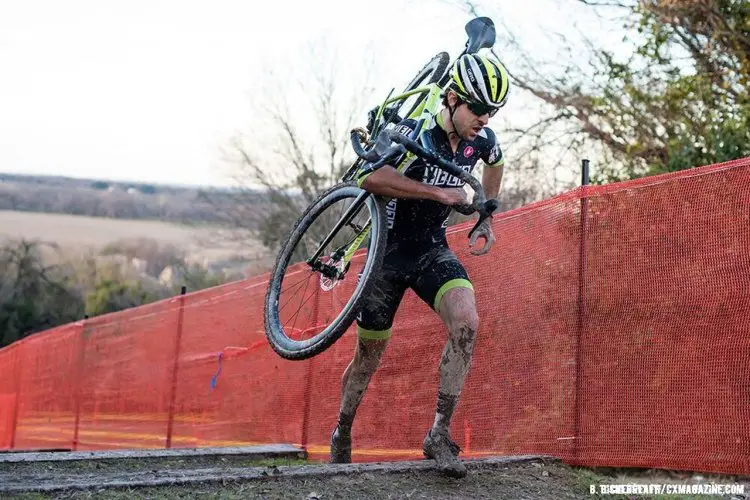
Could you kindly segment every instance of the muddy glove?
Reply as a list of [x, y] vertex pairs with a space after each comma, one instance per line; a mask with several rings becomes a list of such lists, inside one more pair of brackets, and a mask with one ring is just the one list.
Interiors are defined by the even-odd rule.
[[481, 237], [485, 239], [484, 245], [480, 248], [471, 250], [472, 255], [481, 255], [485, 254], [490, 250], [494, 243], [495, 239], [491, 225], [492, 219], [488, 218], [483, 221], [470, 238], [470, 247], [472, 247], [476, 244], [479, 237]]

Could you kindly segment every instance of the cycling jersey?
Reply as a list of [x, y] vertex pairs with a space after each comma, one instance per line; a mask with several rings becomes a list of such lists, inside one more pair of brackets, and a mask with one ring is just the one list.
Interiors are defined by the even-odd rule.
[[[397, 243], [404, 249], [411, 247], [416, 251], [426, 243], [435, 243], [445, 240], [445, 230], [452, 207], [432, 200], [420, 199], [395, 199], [390, 200], [386, 207], [388, 223], [388, 244]], [[432, 149], [442, 157], [470, 173], [480, 158], [488, 167], [498, 167], [504, 165], [504, 158], [493, 131], [485, 126], [473, 141], [460, 140], [455, 155], [452, 150], [449, 139], [442, 122], [442, 115], [438, 113], [426, 127], [421, 138], [424, 145]], [[400, 165], [395, 165], [406, 177], [427, 184], [444, 188], [462, 187], [465, 182], [435, 166], [427, 165], [424, 160], [407, 156]], [[404, 135], [410, 136], [417, 126], [417, 120], [405, 119], [397, 125], [395, 130]], [[357, 179], [360, 186], [366, 177], [372, 174], [364, 174]]]
[[[361, 339], [384, 340], [389, 338], [394, 317], [406, 290], [410, 288], [434, 310], [439, 312], [441, 298], [446, 292], [457, 287], [473, 289], [469, 276], [463, 266], [448, 246], [444, 231], [452, 208], [436, 201], [421, 199], [391, 199], [387, 206], [388, 228], [386, 251], [380, 273], [373, 277], [374, 281], [357, 318], [358, 334]], [[493, 132], [485, 126], [474, 141], [461, 140], [454, 155], [441, 117], [438, 113], [423, 132], [422, 143], [469, 173], [481, 158], [490, 168], [504, 165], [503, 155]], [[409, 178], [442, 188], [462, 187], [464, 182], [440, 169], [426, 164], [423, 159], [406, 157], [396, 168]], [[417, 126], [416, 120], [407, 119], [400, 122], [395, 129], [400, 133], [409, 137]], [[369, 173], [357, 177], [360, 186]]]

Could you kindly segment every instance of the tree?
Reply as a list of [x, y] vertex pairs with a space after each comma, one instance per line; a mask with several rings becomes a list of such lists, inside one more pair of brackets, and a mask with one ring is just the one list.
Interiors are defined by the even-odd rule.
[[167, 296], [166, 289], [161, 288], [154, 284], [150, 286], [142, 280], [121, 277], [116, 273], [104, 273], [98, 277], [94, 285], [94, 289], [88, 292], [86, 298], [86, 311], [89, 316], [94, 316], [114, 312], [159, 300]]
[[[572, 56], [556, 71], [548, 71], [553, 65], [530, 56], [507, 27], [502, 37], [503, 54], [519, 54], [510, 68], [514, 85], [536, 97], [544, 104], [541, 117], [530, 125], [516, 130], [531, 146], [531, 151], [548, 151], [551, 144], [562, 150], [574, 151], [580, 156], [595, 147], [601, 154], [601, 164], [608, 166], [596, 172], [595, 181], [604, 182], [660, 173], [739, 158], [750, 153], [750, 4], [745, 0], [601, 0], [576, 0], [596, 12], [603, 19], [612, 15], [626, 33], [622, 43], [631, 48], [624, 56], [583, 36], [584, 63]], [[568, 36], [558, 36], [561, 53], [578, 54]], [[461, 5], [476, 12], [482, 4], [466, 1]]]
[[185, 251], [172, 244], [162, 243], [153, 238], [143, 237], [129, 238], [114, 241], [103, 247], [100, 253], [103, 256], [112, 256], [121, 255], [131, 262], [135, 259], [143, 260], [146, 265], [145, 272], [154, 277], [158, 277], [162, 270], [171, 265], [175, 265], [184, 262], [187, 256]]
[[22, 240], [17, 242], [11, 242], [0, 248], [0, 346], [5, 346], [32, 333], [81, 319], [84, 313], [84, 306], [80, 291], [74, 286], [69, 270], [64, 266], [46, 266], [41, 252], [42, 244], [31, 241]]
[[349, 143], [349, 133], [353, 126], [364, 124], [372, 90], [370, 83], [373, 64], [357, 60], [363, 66], [360, 73], [349, 67], [345, 73], [355, 79], [346, 86], [340, 84], [342, 64], [335, 50], [323, 41], [309, 45], [305, 64], [301, 64], [295, 80], [287, 74], [276, 76], [270, 70], [265, 89], [257, 93], [258, 99], [253, 104], [256, 121], [249, 133], [236, 137], [230, 146], [229, 159], [238, 169], [234, 177], [240, 187], [229, 192], [219, 193], [202, 192], [202, 198], [210, 201], [234, 229], [234, 239], [259, 239], [272, 253], [279, 248], [295, 221], [303, 211], [321, 192], [335, 184], [355, 158]]

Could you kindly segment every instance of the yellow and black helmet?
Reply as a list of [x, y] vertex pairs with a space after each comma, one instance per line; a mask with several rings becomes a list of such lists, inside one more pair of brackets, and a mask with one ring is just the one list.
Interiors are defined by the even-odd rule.
[[481, 103], [494, 108], [500, 108], [506, 103], [510, 84], [507, 72], [500, 62], [480, 54], [465, 54], [456, 61], [451, 74], [451, 79], [445, 89], [455, 91], [462, 99]]

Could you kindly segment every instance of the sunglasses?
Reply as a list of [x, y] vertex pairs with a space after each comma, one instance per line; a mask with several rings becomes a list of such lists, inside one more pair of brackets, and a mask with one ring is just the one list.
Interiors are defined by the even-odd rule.
[[491, 118], [498, 112], [499, 108], [488, 106], [482, 103], [475, 102], [471, 101], [464, 101], [467, 105], [468, 109], [477, 116], [482, 116], [487, 113]]

